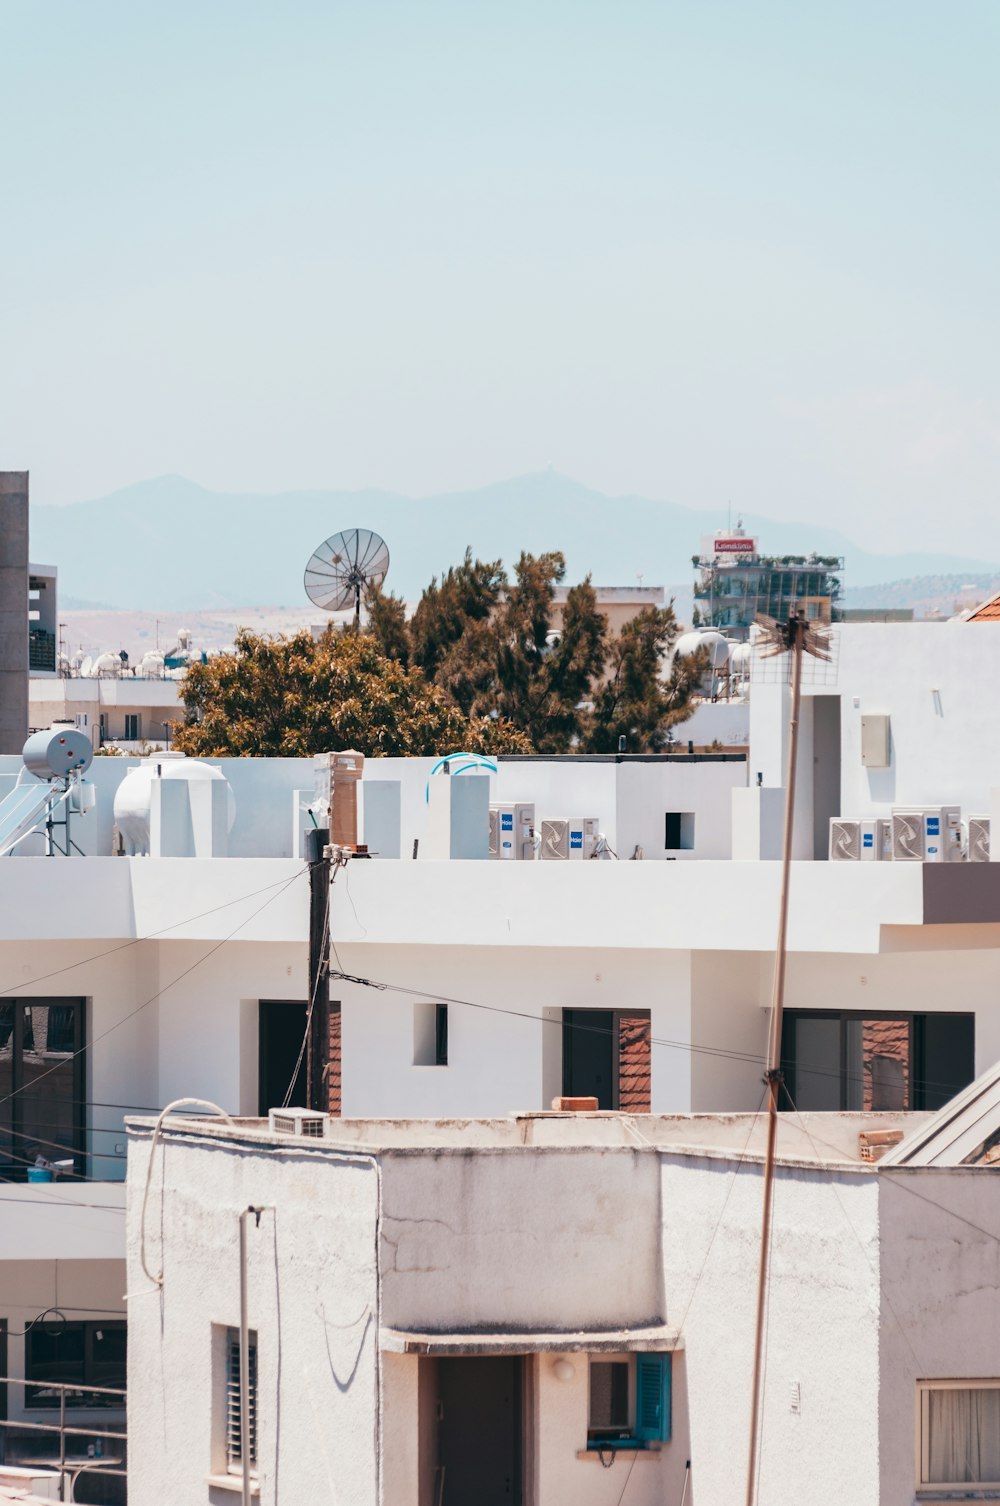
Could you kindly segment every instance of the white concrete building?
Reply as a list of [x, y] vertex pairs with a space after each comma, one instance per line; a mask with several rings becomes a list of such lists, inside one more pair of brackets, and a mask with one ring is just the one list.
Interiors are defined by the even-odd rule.
[[[361, 837], [379, 855], [338, 870], [331, 895], [332, 999], [340, 1035], [342, 1112], [356, 1117], [475, 1117], [544, 1110], [559, 1093], [595, 1095], [603, 1108], [662, 1113], [753, 1111], [759, 1104], [776, 919], [785, 690], [763, 679], [751, 686], [751, 758], [504, 759], [475, 798], [510, 810], [531, 802], [537, 821], [592, 818], [622, 862], [441, 860], [440, 793], [428, 800], [433, 760], [369, 760], [361, 788]], [[214, 760], [236, 802], [231, 831], [213, 804], [170, 803], [165, 775], [147, 824], [152, 855], [120, 856], [114, 795], [137, 759], [97, 759], [90, 770], [97, 806], [71, 826], [83, 856], [44, 858], [34, 837], [0, 860], [0, 1064], [12, 1109], [0, 1145], [26, 1243], [1, 1248], [0, 1319], [9, 1323], [9, 1373], [30, 1376], [42, 1362], [18, 1335], [52, 1303], [96, 1310], [80, 1324], [124, 1319], [123, 1117], [193, 1093], [249, 1118], [281, 1102], [293, 1081], [307, 1010], [308, 881], [301, 853], [315, 780], [311, 760]], [[797, 861], [793, 875], [785, 1048], [789, 1101], [806, 1110], [931, 1110], [1000, 1057], [1000, 870], [995, 863], [824, 862], [831, 816], [888, 817], [894, 805], [960, 805], [964, 816], [992, 811], [992, 749], [1000, 728], [987, 687], [1000, 640], [995, 623], [866, 626], [838, 629], [837, 680], [807, 686]], [[73, 1159], [75, 1179], [37, 1188], [22, 1181], [35, 1158]], [[887, 766], [863, 762], [862, 718], [887, 717]], [[0, 758], [0, 800], [15, 786], [21, 760]], [[434, 776], [433, 792], [487, 775]], [[11, 1387], [7, 1420], [31, 1417]], [[73, 1333], [93, 1353], [95, 1328]], [[29, 1268], [15, 1249], [37, 1250]]]
[[[253, 1495], [263, 1503], [349, 1501], [355, 1506], [600, 1506], [623, 1499], [640, 1506], [691, 1499], [703, 1506], [733, 1506], [745, 1489], [764, 1119], [754, 1116], [521, 1115], [489, 1121], [327, 1120], [320, 1140], [273, 1133], [266, 1122], [167, 1121], [151, 1161], [151, 1120], [130, 1125], [131, 1506], [230, 1500], [243, 1472], [242, 1435], [238, 1426], [240, 1293], [239, 1216], [248, 1206], [248, 1347]], [[1000, 1309], [995, 1282], [1000, 1186], [984, 1166], [908, 1155], [915, 1138], [936, 1136], [930, 1115], [786, 1115], [780, 1124], [758, 1491], [760, 1506], [911, 1506], [915, 1500], [1000, 1499]], [[902, 1124], [912, 1135], [879, 1166], [861, 1160], [859, 1132]], [[995, 1102], [983, 1135], [1000, 1120]]]

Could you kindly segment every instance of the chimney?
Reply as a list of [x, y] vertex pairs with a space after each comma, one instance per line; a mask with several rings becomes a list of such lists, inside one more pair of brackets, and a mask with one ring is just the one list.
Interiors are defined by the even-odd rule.
[[28, 472], [0, 472], [0, 754], [20, 754], [28, 735], [29, 611], [29, 557]]

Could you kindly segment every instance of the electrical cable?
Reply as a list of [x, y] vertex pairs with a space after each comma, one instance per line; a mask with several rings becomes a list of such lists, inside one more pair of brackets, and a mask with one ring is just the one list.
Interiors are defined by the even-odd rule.
[[[308, 1006], [303, 1038], [288, 1087], [282, 1101], [281, 1107], [285, 1110], [289, 1105], [308, 1044], [314, 1008], [319, 987], [322, 967], [322, 962], [317, 970]], [[338, 863], [334, 869], [330, 882], [327, 888], [322, 929], [325, 942], [329, 940], [330, 926], [331, 893], [341, 864]], [[329, 981], [329, 967], [327, 958], [327, 972]]]
[[22, 1093], [35, 1090], [40, 1082], [53, 1073], [62, 1069], [69, 1062], [91, 1050], [100, 1042], [133, 1019], [208, 960], [239, 933], [238, 932], [285, 892], [306, 870], [302, 868], [282, 883], [277, 894], [272, 895], [249, 916], [244, 919], [227, 935], [214, 944], [207, 952], [160, 989], [148, 999], [71, 1054], [67, 1055], [28, 1084], [12, 1090], [0, 1099], [0, 1107]]
[[[40, 983], [120, 952], [129, 950], [145, 941], [155, 939], [177, 929], [194, 923], [220, 911], [253, 898], [274, 888], [287, 887], [291, 880], [279, 880], [272, 884], [240, 896], [156, 931], [150, 932], [122, 943], [29, 980], [24, 980], [0, 989], [0, 997], [14, 993], [24, 988], [33, 988]], [[297, 872], [293, 878], [301, 876]]]

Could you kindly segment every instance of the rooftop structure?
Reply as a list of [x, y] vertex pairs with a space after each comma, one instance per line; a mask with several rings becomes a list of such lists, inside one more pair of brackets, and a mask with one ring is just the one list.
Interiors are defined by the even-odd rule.
[[804, 611], [809, 618], [825, 622], [838, 619], [844, 561], [840, 556], [800, 555], [768, 556], [759, 551], [757, 539], [746, 535], [739, 523], [736, 528], [703, 542], [701, 553], [692, 557], [692, 564], [700, 573], [694, 584], [694, 603], [701, 622], [712, 627], [721, 628], [739, 638], [746, 638], [757, 616], [762, 614], [783, 621], [793, 609]]
[[[706, 1506], [728, 1506], [743, 1493], [763, 1126], [756, 1114], [709, 1116], [517, 1114], [494, 1120], [236, 1121], [167, 1119], [154, 1158], [151, 1119], [129, 1125], [130, 1175], [136, 1188], [129, 1220], [131, 1504], [149, 1506], [248, 1475], [262, 1498], [320, 1499], [331, 1481], [350, 1502], [410, 1506], [452, 1498], [492, 1503], [601, 1502], [626, 1490], [638, 1506], [680, 1499], [687, 1485]], [[780, 1122], [759, 1502], [900, 1506], [989, 1481], [993, 1455], [979, 1440], [976, 1415], [1000, 1413], [995, 1361], [994, 1235], [1000, 1185], [980, 1167], [905, 1169], [864, 1153], [933, 1129], [927, 1116], [824, 1114], [787, 1117]], [[232, 1420], [241, 1400], [241, 1292], [245, 1292], [249, 1449]]]

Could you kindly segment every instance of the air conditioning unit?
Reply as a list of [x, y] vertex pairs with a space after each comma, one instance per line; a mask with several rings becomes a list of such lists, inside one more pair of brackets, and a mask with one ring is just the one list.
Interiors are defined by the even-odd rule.
[[518, 859], [530, 861], [535, 860], [535, 807], [533, 803], [518, 803], [515, 807], [515, 827], [516, 855]]
[[599, 833], [599, 823], [597, 818], [573, 818], [568, 823], [568, 836], [569, 858], [573, 860], [586, 860], [591, 858], [595, 849]]
[[892, 808], [892, 861], [914, 861], [937, 862], [958, 861], [961, 857], [961, 831], [960, 808], [951, 806], [920, 809]]
[[860, 861], [862, 844], [861, 831], [862, 823], [859, 819], [843, 818], [834, 818], [830, 820], [829, 842], [829, 861]]
[[490, 842], [489, 857], [504, 860], [512, 860], [518, 856], [515, 831], [516, 823], [516, 806], [495, 805], [490, 807]]
[[990, 862], [990, 817], [977, 817], [969, 816], [967, 831], [967, 856], [969, 862]]
[[268, 1125], [270, 1133], [300, 1138], [323, 1138], [327, 1115], [320, 1111], [301, 1108], [272, 1109], [268, 1113]]
[[569, 856], [569, 822], [565, 820], [542, 819], [540, 831], [541, 843], [539, 857], [543, 860], [553, 860], [566, 861]]

